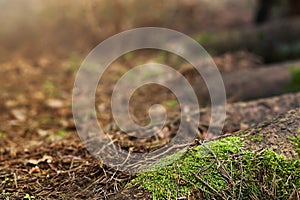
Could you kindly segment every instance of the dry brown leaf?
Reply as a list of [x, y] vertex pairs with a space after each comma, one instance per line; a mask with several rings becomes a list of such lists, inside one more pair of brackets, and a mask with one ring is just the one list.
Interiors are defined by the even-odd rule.
[[46, 101], [46, 105], [51, 108], [57, 108], [55, 109], [59, 108], [62, 108], [64, 106], [63, 101], [62, 101], [58, 99], [49, 99]]
[[19, 121], [23, 122], [26, 121], [26, 111], [23, 109], [12, 109], [11, 112], [14, 117]]

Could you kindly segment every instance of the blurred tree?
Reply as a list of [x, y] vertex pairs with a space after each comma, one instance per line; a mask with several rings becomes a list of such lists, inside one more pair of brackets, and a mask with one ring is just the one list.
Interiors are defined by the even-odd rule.
[[278, 15], [281, 17], [289, 16], [288, 17], [299, 15], [300, 15], [300, 0], [258, 0], [257, 8], [256, 10], [254, 22], [257, 24], [261, 24], [265, 22], [273, 15]]

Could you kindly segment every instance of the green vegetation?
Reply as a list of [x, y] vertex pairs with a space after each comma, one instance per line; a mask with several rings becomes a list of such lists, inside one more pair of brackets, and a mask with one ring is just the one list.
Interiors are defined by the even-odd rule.
[[79, 54], [74, 52], [75, 53], [73, 53], [69, 56], [68, 65], [67, 71], [70, 72], [76, 72], [79, 68], [81, 64], [82, 60], [82, 59]]
[[195, 40], [199, 42], [200, 44], [205, 43], [211, 42], [215, 40], [216, 38], [216, 36], [214, 34], [206, 32], [205, 32], [203, 33], [202, 33], [195, 37]]
[[35, 199], [35, 197], [30, 195], [31, 194], [26, 194], [24, 197], [24, 199], [30, 200]]
[[0, 139], [2, 139], [6, 137], [6, 134], [2, 132], [0, 132]]
[[256, 135], [250, 135], [249, 138], [251, 141], [256, 141], [260, 142], [263, 141], [263, 133], [259, 133]]
[[295, 149], [299, 156], [300, 156], [300, 129], [298, 129], [298, 136], [293, 138], [290, 138], [291, 141], [293, 141], [294, 145], [296, 149]]
[[288, 85], [287, 86], [288, 91], [291, 92], [295, 92], [300, 91], [300, 67], [296, 67], [292, 66], [290, 67], [291, 79]]
[[[153, 199], [174, 199], [185, 196], [189, 196], [194, 192], [201, 194], [204, 199], [210, 199], [214, 198], [223, 199], [271, 199], [287, 199], [295, 189], [300, 189], [300, 161], [295, 159], [289, 160], [282, 156], [270, 150], [264, 150], [260, 152], [252, 152], [243, 148], [243, 139], [239, 137], [229, 137], [227, 138], [199, 145], [191, 149], [184, 153], [179, 152], [179, 156], [173, 156], [174, 160], [168, 165], [164, 167], [158, 167], [160, 163], [157, 164], [149, 170], [139, 173], [136, 178], [132, 180], [128, 187], [136, 186], [151, 192]], [[296, 144], [300, 144], [299, 139]]]
[[1, 192], [0, 194], [0, 198], [5, 197], [8, 199], [9, 199], [9, 198], [11, 195], [12, 194], [4, 189], [4, 188], [9, 185], [14, 184], [13, 181], [14, 183], [13, 179], [6, 177], [5, 179], [1, 181], [0, 179], [0, 188]]
[[167, 100], [163, 103], [167, 106], [170, 107], [174, 107], [178, 105], [178, 104], [177, 100], [175, 100], [169, 99], [171, 100]]
[[56, 95], [55, 88], [56, 90], [54, 83], [50, 81], [46, 80], [48, 81], [45, 81], [43, 85], [44, 93], [45, 93], [47, 97], [55, 97]]
[[259, 142], [263, 141], [263, 134], [261, 133], [259, 133], [257, 137], [257, 139]]
[[57, 136], [62, 137], [66, 136], [67, 132], [65, 130], [61, 130], [57, 132], [56, 135]]
[[5, 186], [3, 185], [8, 184], [12, 182], [13, 182], [13, 180], [7, 177], [6, 176], [5, 180], [4, 180], [0, 183], [0, 187]]

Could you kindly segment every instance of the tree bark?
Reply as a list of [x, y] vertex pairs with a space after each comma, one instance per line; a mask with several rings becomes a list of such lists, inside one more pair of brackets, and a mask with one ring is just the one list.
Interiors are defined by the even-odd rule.
[[[253, 127], [259, 123], [263, 121], [268, 121], [281, 114], [288, 112], [289, 110], [296, 109], [300, 107], [300, 93], [294, 94], [287, 94], [270, 98], [261, 99], [248, 102], [239, 102], [226, 105], [226, 118], [225, 123], [223, 129], [223, 134], [228, 133], [232, 133], [240, 130], [244, 130]], [[210, 107], [201, 109], [200, 114], [200, 129], [202, 129], [202, 132], [206, 132], [211, 116]]]

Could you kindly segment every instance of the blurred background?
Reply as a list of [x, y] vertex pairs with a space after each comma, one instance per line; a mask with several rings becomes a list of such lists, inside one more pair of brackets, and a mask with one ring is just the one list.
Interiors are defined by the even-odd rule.
[[[246, 0], [242, 1], [234, 0], [167, 0], [163, 1], [147, 0], [140, 1], [136, 0], [120, 1], [97, 0], [91, 1], [69, 0], [62, 1], [54, 0], [39, 1], [35, 0], [22, 1], [18, 0], [0, 0], [0, 73], [2, 78], [0, 81], [2, 118], [3, 124], [0, 131], [9, 133], [13, 130], [20, 132], [21, 137], [38, 135], [42, 132], [49, 136], [54, 132], [74, 130], [74, 124], [71, 111], [71, 101], [72, 89], [76, 73], [82, 61], [92, 49], [102, 41], [115, 34], [133, 28], [149, 26], [165, 27], [179, 31], [190, 36], [203, 45], [211, 56], [224, 77], [229, 102], [272, 96], [287, 92], [285, 85], [289, 82], [291, 75], [286, 68], [279, 70], [276, 76], [267, 79], [269, 71], [257, 74], [255, 68], [269, 67], [269, 63], [284, 62], [294, 60], [300, 57], [300, 21], [298, 17], [298, 1], [292, 0], [287, 1], [279, 0]], [[126, 54], [115, 61], [105, 73], [100, 82], [104, 87], [98, 87], [96, 96], [98, 116], [102, 124], [106, 126], [113, 121], [110, 112], [110, 98], [113, 87], [117, 80], [127, 71], [134, 66], [148, 62], [156, 62], [166, 64], [179, 70], [195, 86], [201, 105], [208, 105], [209, 101], [202, 82], [195, 78], [193, 69], [187, 62], [177, 56], [163, 51], [144, 50]], [[135, 120], [141, 123], [147, 123], [147, 109], [154, 103], [163, 103], [171, 111], [178, 112], [178, 105], [175, 98], [168, 89], [157, 86], [143, 86], [132, 97], [134, 103], [131, 107]], [[264, 85], [266, 89], [259, 91], [260, 85]], [[292, 88], [298, 90], [298, 86], [294, 83]], [[255, 81], [265, 79], [265, 82]], [[290, 66], [295, 64], [286, 64]]]
[[[245, 0], [241, 1], [233, 0], [217, 0], [213, 1], [203, 0], [166, 0], [161, 2], [151, 0], [139, 1], [135, 0], [123, 1], [119, 0], [113, 1], [102, 0], [88, 1], [71, 0], [61, 1], [45, 1], [29, 0], [25, 2], [17, 0], [0, 0], [0, 7], [1, 11], [0, 16], [1, 25], [0, 34], [0, 61], [7, 61], [19, 56], [32, 59], [43, 56], [59, 58], [67, 58], [71, 55], [85, 56], [90, 50], [106, 38], [122, 31], [137, 27], [152, 26], [171, 28], [189, 35], [197, 40], [213, 55], [223, 54], [229, 51], [247, 50], [263, 57], [267, 63], [292, 57], [295, 58], [300, 45], [282, 45], [273, 50], [275, 41], [281, 43], [281, 37], [285, 43], [288, 37], [295, 43], [295, 35], [291, 35], [290, 31], [298, 34], [298, 28], [291, 28], [296, 24], [290, 24], [288, 29], [283, 33], [282, 26], [274, 26], [267, 28], [266, 32], [262, 29], [256, 30], [255, 26], [297, 15], [300, 9], [297, 0], [290, 0], [286, 1], [280, 0]], [[278, 56], [283, 58], [276, 58], [280, 51], [283, 55]], [[273, 52], [263, 52], [267, 49]], [[262, 41], [256, 41], [257, 37]]]
[[[285, 90], [288, 83], [294, 92], [299, 89], [297, 70], [289, 72], [287, 67], [269, 71], [257, 72], [257, 68], [272, 67], [272, 63], [290, 62], [296, 60], [300, 57], [300, 21], [298, 17], [299, 7], [299, 2], [294, 0], [246, 0], [242, 1], [234, 0], [167, 0], [163, 1], [147, 0], [140, 1], [136, 0], [120, 1], [97, 0], [91, 1], [69, 0], [62, 1], [54, 0], [39, 1], [35, 0], [22, 1], [18, 0], [0, 0], [0, 73], [2, 78], [0, 81], [2, 118], [3, 124], [0, 131], [10, 133], [11, 129], [19, 131], [21, 136], [43, 133], [65, 131], [74, 129], [71, 110], [71, 101], [72, 89], [76, 73], [82, 61], [92, 49], [102, 41], [115, 34], [133, 28], [149, 26], [165, 27], [179, 31], [190, 36], [203, 45], [211, 56], [224, 77], [229, 102], [253, 99], [277, 95], [291, 90]], [[97, 89], [97, 111], [104, 127], [113, 121], [110, 112], [110, 98], [113, 87], [117, 80], [129, 69], [137, 65], [147, 62], [156, 62], [166, 64], [179, 70], [195, 86], [201, 105], [208, 105], [207, 92], [203, 92], [202, 82], [195, 78], [193, 69], [182, 59], [175, 55], [160, 51], [145, 50], [126, 54], [114, 62], [100, 81], [105, 86]], [[133, 95], [134, 103], [131, 110], [135, 115], [136, 121], [142, 121], [147, 115], [147, 108], [154, 103], [163, 102], [170, 111], [178, 112], [178, 105], [174, 96], [165, 88], [155, 86], [150, 88], [146, 85]], [[293, 66], [297, 64], [289, 63], [284, 66]], [[261, 90], [261, 85], [265, 85], [265, 89]], [[274, 77], [267, 76], [276, 73]]]
[[62, 1], [55, 0], [47, 1], [30, 0], [25, 2], [17, 0], [0, 0], [0, 7], [1, 11], [0, 16], [1, 24], [0, 35], [1, 49], [0, 49], [2, 61], [11, 59], [16, 55], [32, 58], [44, 55], [65, 58], [74, 53], [84, 55], [101, 41], [114, 34], [133, 28], [147, 26], [155, 26], [171, 28], [192, 36], [196, 36], [203, 32], [211, 31], [216, 32], [237, 27], [251, 26], [256, 2], [252, 0], [236, 1], [238, 0], [217, 0], [213, 1], [203, 0], [172, 0], [160, 1], [146, 0], [141, 2], [136, 0], [122, 1], [118, 0], [114, 1], [101, 0], [89, 1], [70, 0]]

